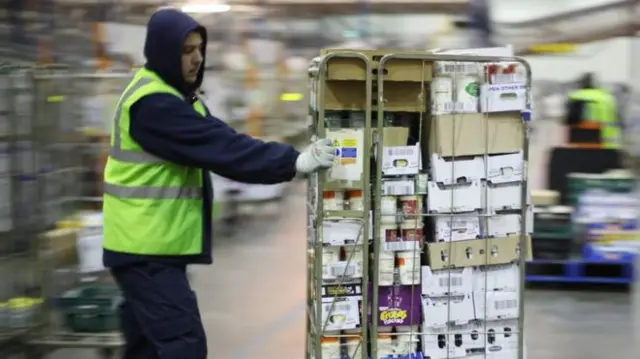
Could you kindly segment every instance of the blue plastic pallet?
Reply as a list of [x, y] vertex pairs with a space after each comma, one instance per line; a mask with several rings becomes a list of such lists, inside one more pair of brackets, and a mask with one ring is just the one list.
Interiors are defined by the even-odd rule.
[[534, 260], [527, 263], [526, 272], [526, 281], [532, 283], [562, 283], [585, 284], [613, 284], [628, 285], [633, 283], [634, 279], [634, 254], [626, 252], [601, 252], [587, 246], [583, 254], [583, 259], [577, 260]]

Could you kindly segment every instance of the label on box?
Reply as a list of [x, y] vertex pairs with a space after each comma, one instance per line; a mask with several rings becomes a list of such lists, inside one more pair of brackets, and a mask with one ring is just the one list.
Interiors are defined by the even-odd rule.
[[362, 243], [363, 235], [363, 229], [364, 223], [361, 221], [344, 219], [342, 220], [337, 220], [333, 221], [329, 220], [323, 222], [323, 243], [330, 245], [340, 245]]
[[379, 302], [378, 322], [380, 326], [402, 326], [417, 325], [421, 323], [420, 290], [409, 286], [391, 286], [389, 287], [380, 287], [378, 296]]
[[420, 168], [420, 148], [418, 143], [414, 146], [403, 146], [385, 147], [383, 148], [382, 171], [384, 175], [408, 175], [417, 174]]
[[359, 299], [356, 297], [339, 297], [335, 298], [322, 298], [322, 322], [327, 324], [325, 329], [329, 331], [349, 329], [356, 329], [360, 324], [360, 318]]
[[327, 264], [323, 266], [323, 278], [338, 278], [345, 277], [349, 278], [355, 276], [357, 272], [357, 267], [356, 263], [351, 263], [347, 264], [345, 260], [344, 262], [340, 262], [331, 264]]
[[516, 111], [520, 111], [526, 108], [526, 85], [522, 83], [514, 83], [512, 84], [503, 84], [483, 85], [481, 93], [482, 98], [481, 101], [482, 112], [495, 112]]
[[341, 285], [326, 285], [322, 287], [322, 297], [350, 296], [362, 296], [362, 289], [361, 285], [357, 284], [343, 284]]
[[382, 195], [389, 196], [394, 195], [398, 196], [399, 195], [413, 195], [415, 191], [415, 184], [413, 181], [407, 180], [392, 181], [384, 180], [382, 186]]
[[421, 214], [421, 210], [422, 206], [418, 203], [422, 199], [418, 196], [414, 196], [416, 197], [408, 198], [405, 197], [400, 199], [402, 211], [404, 215], [411, 216], [415, 216]]
[[384, 250], [391, 251], [402, 251], [419, 249], [423, 233], [422, 229], [418, 228], [412, 228], [410, 229], [401, 229], [399, 234], [397, 229], [386, 229], [383, 246]]
[[336, 158], [334, 166], [328, 172], [328, 176], [330, 180], [360, 181], [363, 171], [363, 161], [362, 156], [364, 137], [364, 131], [361, 129], [340, 129], [338, 130], [327, 130], [326, 137], [332, 139], [335, 150]]

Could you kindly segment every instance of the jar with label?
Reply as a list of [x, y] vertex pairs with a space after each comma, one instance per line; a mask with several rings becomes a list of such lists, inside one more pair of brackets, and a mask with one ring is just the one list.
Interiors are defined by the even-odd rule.
[[383, 126], [386, 127], [391, 127], [398, 126], [398, 125], [395, 120], [396, 118], [394, 114], [392, 113], [386, 112], [384, 115]]
[[349, 117], [349, 128], [364, 128], [365, 126], [365, 114], [362, 112], [351, 112], [351, 113]]
[[340, 114], [334, 113], [330, 114], [325, 114], [325, 128], [330, 129], [338, 129], [342, 127], [341, 124], [341, 118]]
[[321, 337], [321, 345], [322, 359], [340, 359], [341, 355], [341, 350], [340, 339], [337, 337]]
[[411, 244], [407, 244], [404, 249], [408, 250], [420, 247], [421, 242], [423, 237], [423, 226], [421, 222], [422, 221], [411, 220], [405, 221], [400, 225], [401, 235], [402, 241], [407, 242], [416, 242]]
[[359, 359], [362, 346], [364, 345], [359, 335], [350, 335], [345, 337], [345, 345], [347, 354], [349, 359]]
[[323, 191], [323, 209], [329, 211], [333, 211], [344, 210], [344, 193], [341, 191]]
[[381, 250], [379, 254], [378, 269], [378, 285], [383, 286], [389, 286], [394, 284], [395, 257], [394, 252], [387, 251]]
[[400, 203], [400, 207], [402, 210], [402, 212], [405, 216], [413, 218], [422, 214], [422, 196], [401, 196], [399, 199]]
[[364, 204], [363, 191], [359, 190], [351, 190], [347, 191], [347, 196], [350, 210], [359, 211], [363, 211], [364, 209]]
[[400, 231], [398, 229], [398, 225], [395, 222], [391, 223], [380, 223], [380, 235], [381, 245], [383, 249], [388, 250], [392, 249], [395, 243], [399, 242], [400, 235]]
[[382, 215], [393, 216], [395, 216], [398, 211], [397, 206], [397, 197], [395, 196], [382, 196], [381, 201], [380, 210]]
[[414, 285], [420, 283], [420, 267], [421, 269], [420, 261], [421, 253], [418, 251], [403, 251], [399, 252], [396, 252], [396, 258], [399, 276], [399, 280], [400, 284], [405, 285]]
[[395, 337], [395, 354], [401, 356], [406, 356], [418, 352], [418, 339], [419, 335], [417, 334], [419, 331], [417, 326], [403, 326], [401, 327], [396, 327], [397, 333]]
[[363, 273], [363, 263], [364, 259], [362, 246], [359, 245], [355, 246], [345, 246], [344, 248], [345, 254], [344, 261], [348, 261], [351, 266], [355, 267], [354, 277], [361, 277]]
[[322, 255], [323, 277], [325, 279], [335, 279], [336, 277], [331, 270], [332, 266], [340, 261], [340, 247], [334, 246], [327, 247], [322, 247]]
[[377, 357], [381, 359], [386, 359], [394, 354], [394, 344], [391, 335], [387, 334], [382, 334], [377, 336]]

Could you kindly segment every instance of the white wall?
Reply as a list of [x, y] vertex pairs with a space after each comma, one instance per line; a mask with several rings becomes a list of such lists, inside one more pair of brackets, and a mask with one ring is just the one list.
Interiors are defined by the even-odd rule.
[[491, 16], [494, 21], [505, 22], [515, 22], [529, 20], [564, 12], [578, 10], [582, 8], [606, 4], [618, 1], [614, 0], [559, 0], [555, 1], [549, 0], [486, 0], [490, 2]]
[[526, 56], [526, 58], [532, 66], [534, 79], [545, 79], [561, 81], [566, 81], [574, 79], [582, 73], [589, 72], [596, 72], [601, 80], [605, 82], [627, 82], [628, 80], [631, 68], [631, 41], [627, 38], [617, 38], [608, 40], [579, 46], [578, 53], [565, 56], [538, 55], [534, 56]]

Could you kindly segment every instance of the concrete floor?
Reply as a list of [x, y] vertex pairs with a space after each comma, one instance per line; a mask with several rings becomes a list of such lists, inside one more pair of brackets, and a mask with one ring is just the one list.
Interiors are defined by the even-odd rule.
[[[305, 274], [305, 210], [302, 189], [298, 188], [282, 207], [283, 215], [250, 220], [236, 238], [216, 238], [215, 265], [195, 268], [193, 281], [198, 293], [203, 317], [209, 338], [210, 358], [223, 359], [240, 359], [255, 357], [263, 359], [295, 359], [304, 357], [304, 327], [303, 306]], [[626, 293], [583, 292], [567, 291], [536, 291], [527, 292], [526, 305], [526, 327], [528, 359], [593, 359], [610, 357], [632, 358], [630, 296]], [[94, 358], [93, 353], [82, 351], [60, 351], [51, 359]]]

